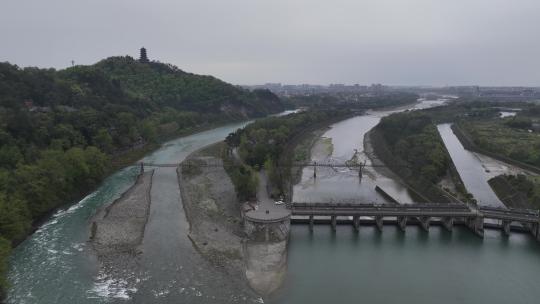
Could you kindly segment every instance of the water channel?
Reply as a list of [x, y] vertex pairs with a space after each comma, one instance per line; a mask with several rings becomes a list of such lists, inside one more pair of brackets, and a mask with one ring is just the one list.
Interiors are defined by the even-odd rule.
[[462, 180], [468, 190], [477, 201], [479, 205], [499, 207], [503, 207], [504, 205], [498, 198], [487, 182], [491, 177], [488, 171], [484, 167], [478, 156], [473, 152], [466, 150], [451, 129], [451, 124], [442, 124], [437, 126], [438, 130]]
[[358, 116], [333, 124], [322, 136], [322, 140], [316, 143], [312, 151], [312, 160], [321, 163], [330, 163], [343, 164], [356, 154], [360, 163], [365, 162], [367, 167], [363, 170], [364, 174], [360, 181], [357, 170], [351, 170], [344, 168], [321, 167], [317, 168], [317, 177], [312, 172], [316, 169], [312, 167], [304, 168], [300, 184], [293, 186], [294, 202], [336, 202], [374, 203], [383, 204], [389, 202], [379, 192], [375, 191], [375, 186], [379, 187], [389, 194], [401, 204], [410, 204], [415, 202], [404, 185], [387, 174], [383, 174], [377, 169], [369, 167], [372, 163], [364, 148], [364, 137], [367, 132], [377, 125], [381, 118], [396, 112], [407, 110], [416, 110], [440, 105], [448, 100], [442, 99], [437, 100], [422, 100], [416, 105], [381, 111], [368, 111], [366, 115]]
[[[108, 177], [97, 190], [65, 210], [60, 210], [34, 234], [16, 248], [11, 257], [8, 278], [11, 283], [7, 303], [124, 303], [128, 300], [140, 303], [150, 303], [160, 299], [180, 299], [194, 303], [237, 301], [243, 298], [242, 291], [232, 289], [227, 285], [228, 279], [224, 277], [203, 275], [210, 266], [196, 253], [187, 237], [188, 226], [181, 203], [175, 169], [161, 168], [154, 173], [152, 192], [152, 205], [143, 243], [144, 254], [140, 262], [141, 273], [128, 273], [123, 277], [111, 277], [99, 272], [95, 261], [85, 248], [88, 240], [88, 225], [91, 218], [100, 207], [111, 203], [133, 184], [138, 173], [138, 168], [126, 168]], [[157, 151], [144, 158], [144, 162], [169, 163], [178, 163], [191, 153], [205, 146], [223, 140], [229, 133], [247, 124], [241, 123], [219, 128], [174, 140], [165, 144]]]
[[[487, 231], [484, 239], [478, 238], [468, 231], [459, 228], [449, 233], [435, 227], [428, 233], [410, 227], [405, 234], [388, 225], [382, 234], [372, 228], [363, 227], [358, 234], [350, 226], [339, 226], [336, 233], [326, 226], [319, 226], [311, 233], [307, 226], [292, 226], [288, 257], [288, 270], [285, 283], [278, 293], [263, 301], [267, 303], [341, 303], [362, 301], [366, 303], [535, 303], [540, 296], [536, 281], [540, 268], [540, 245], [526, 234], [513, 234], [506, 238], [498, 231]], [[88, 221], [99, 207], [110, 203], [133, 183], [137, 173], [136, 169], [127, 168], [113, 174], [92, 194], [67, 209], [59, 211], [33, 235], [15, 249], [10, 262], [9, 279], [12, 285], [8, 297], [8, 303], [199, 303], [258, 302], [262, 299], [251, 299], [240, 290], [230, 289], [226, 278], [218, 276], [206, 277], [200, 274], [209, 266], [194, 252], [186, 235], [187, 226], [181, 205], [174, 170], [160, 169], [155, 174], [150, 218], [145, 234], [141, 273], [133, 273], [124, 278], [111, 278], [99, 273], [92, 258], [86, 252], [85, 248], [88, 237]], [[350, 159], [356, 149], [363, 154], [363, 134], [376, 124], [381, 117], [392, 111], [370, 113], [335, 124], [324, 136], [333, 138], [334, 151], [329, 157], [340, 161]], [[301, 184], [294, 188], [307, 199], [311, 198], [310, 189], [336, 191], [344, 200], [359, 195], [376, 201], [381, 199], [370, 189], [374, 182], [360, 181], [354, 172], [327, 172], [313, 185], [309, 173], [304, 172]], [[179, 162], [190, 153], [204, 146], [224, 139], [227, 134], [244, 124], [236, 124], [178, 139], [168, 143], [144, 160], [166, 163]], [[366, 176], [394, 192], [403, 203], [411, 202], [407, 192], [400, 184], [374, 171]], [[432, 102], [423, 101], [414, 108], [431, 106]], [[133, 286], [128, 283], [134, 280], [138, 283]]]

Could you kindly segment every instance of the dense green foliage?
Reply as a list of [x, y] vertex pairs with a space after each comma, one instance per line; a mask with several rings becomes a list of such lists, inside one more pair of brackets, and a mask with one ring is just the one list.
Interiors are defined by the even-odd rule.
[[421, 112], [405, 112], [391, 115], [383, 118], [378, 127], [382, 132], [385, 139], [394, 155], [407, 162], [410, 166], [413, 172], [434, 183], [438, 181], [440, 177], [446, 174], [449, 165], [451, 161], [436, 127], [432, 122], [431, 117]]
[[5, 274], [7, 270], [7, 266], [5, 262], [3, 261], [6, 261], [9, 255], [11, 249], [11, 245], [10, 242], [2, 237], [0, 237], [0, 292], [0, 299], [3, 299], [5, 295], [5, 291], [7, 287], [7, 283], [5, 278]]
[[238, 147], [240, 155], [245, 162], [251, 166], [255, 166], [262, 167], [267, 159], [277, 162], [283, 150], [286, 146], [289, 140], [311, 126], [322, 123], [332, 118], [342, 116], [348, 113], [348, 110], [339, 110], [327, 111], [316, 110], [302, 112], [280, 117], [271, 117], [259, 120], [242, 129], [238, 130], [227, 137], [226, 142], [233, 147]]
[[123, 88], [129, 96], [150, 101], [156, 107], [166, 106], [181, 110], [203, 113], [225, 113], [232, 116], [243, 116], [242, 111], [250, 116], [261, 116], [283, 110], [280, 100], [273, 94], [266, 90], [257, 90], [250, 92], [230, 85], [211, 76], [204, 76], [187, 73], [172, 65], [153, 62], [146, 64], [139, 64], [132, 57], [112, 57], [104, 60], [96, 64], [96, 68], [101, 69]]
[[[519, 102], [491, 102], [480, 100], [474, 100], [460, 99], [446, 106], [422, 110], [427, 114], [437, 123], [446, 122], [456, 123], [459, 127], [477, 147], [495, 154], [535, 166], [540, 166], [540, 134], [538, 128], [540, 124], [540, 106], [531, 103]], [[499, 112], [518, 108], [517, 116], [501, 118]]]
[[449, 104], [444, 106], [430, 108], [422, 110], [422, 111], [430, 116], [435, 123], [447, 123], [463, 120], [478, 120], [498, 118], [500, 111], [498, 107], [510, 106], [505, 103], [496, 103], [480, 100], [473, 100], [460, 98], [460, 99], [455, 100]]
[[34, 222], [59, 206], [73, 200], [97, 185], [111, 168], [111, 160], [125, 155], [128, 151], [140, 149], [165, 138], [220, 123], [264, 115], [282, 110], [280, 100], [267, 90], [250, 92], [228, 84], [210, 76], [200, 76], [184, 72], [174, 66], [155, 62], [141, 63], [129, 57], [112, 57], [90, 66], [77, 66], [58, 71], [52, 69], [22, 68], [6, 63], [0, 63], [0, 290], [4, 283], [2, 272], [5, 267], [5, 258], [9, 243], [15, 244], [29, 233]]
[[256, 198], [256, 195], [259, 181], [257, 173], [254, 169], [247, 165], [243, 164], [237, 164], [235, 165], [226, 167], [228, 173], [235, 188], [239, 201], [242, 202]]
[[[504, 199], [512, 198], [515, 196], [520, 196], [524, 197], [525, 202], [525, 206], [516, 206], [521, 208], [525, 207], [537, 209], [540, 209], [540, 178], [537, 176], [529, 176], [522, 174], [516, 175], [502, 175], [497, 178], [503, 178], [508, 189], [501, 189], [506, 190], [505, 197], [501, 197]], [[505, 192], [498, 189], [494, 189], [498, 192]]]
[[275, 195], [283, 194], [283, 180], [289, 173], [287, 170], [283, 171], [282, 169], [290, 159], [284, 160], [282, 156], [285, 150], [294, 138], [310, 128], [318, 126], [327, 122], [332, 119], [340, 118], [350, 113], [348, 110], [313, 110], [280, 117], [271, 117], [259, 120], [229, 135], [226, 140], [227, 144], [232, 148], [238, 148], [238, 152], [242, 160], [257, 171], [260, 169], [265, 168], [272, 185], [277, 187]]
[[[474, 120], [461, 121], [459, 124], [460, 129], [464, 130], [471, 138], [475, 145], [484, 150], [506, 157], [535, 166], [540, 167], [540, 133], [521, 129], [522, 124], [518, 123], [519, 127], [512, 123], [515, 120], [512, 118], [503, 119], [483, 120], [482, 121]], [[517, 121], [524, 121], [522, 119]]]
[[523, 129], [527, 130], [531, 128], [532, 127], [532, 123], [531, 119], [518, 117], [513, 117], [513, 118], [506, 120], [505, 123], [508, 126], [512, 128]]

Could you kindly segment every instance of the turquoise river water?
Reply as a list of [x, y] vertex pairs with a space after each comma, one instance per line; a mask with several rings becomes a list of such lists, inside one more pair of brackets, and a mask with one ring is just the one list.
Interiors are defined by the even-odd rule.
[[[540, 298], [539, 278], [540, 270], [540, 244], [527, 234], [513, 233], [508, 237], [502, 236], [500, 232], [487, 230], [483, 240], [464, 229], [456, 228], [451, 234], [435, 226], [427, 233], [410, 226], [404, 234], [392, 226], [385, 226], [382, 234], [372, 227], [362, 227], [357, 234], [350, 226], [340, 226], [335, 233], [327, 226], [316, 226], [312, 233], [307, 226], [293, 226], [288, 251], [288, 271], [282, 288], [272, 296], [262, 299], [249, 299], [242, 295], [242, 291], [230, 290], [225, 283], [227, 278], [200, 276], [199, 271], [205, 267], [205, 262], [197, 256], [186, 236], [187, 226], [175, 177], [174, 170], [161, 169], [155, 173], [151, 212], [143, 245], [142, 273], [133, 273], [134, 278], [109, 277], [98, 270], [94, 258], [86, 252], [89, 220], [99, 207], [109, 204], [132, 184], [137, 174], [137, 168], [120, 170], [108, 178], [97, 190], [82, 200], [52, 216], [37, 232], [16, 248], [10, 262], [9, 279], [12, 286], [8, 296], [8, 303], [214, 303], [241, 302], [294, 303], [490, 303], [537, 303]], [[192, 152], [204, 146], [224, 139], [228, 133], [244, 124], [236, 124], [178, 139], [163, 145], [161, 149], [148, 156], [144, 160], [164, 163], [179, 162]], [[349, 124], [352, 128], [374, 125], [381, 115], [370, 114], [363, 123], [359, 116]], [[367, 128], [347, 130], [347, 136], [365, 132]], [[344, 189], [347, 194], [364, 193], [360, 190]], [[342, 184], [357, 188], [359, 184], [347, 181]], [[385, 179], [389, 188], [401, 189]], [[312, 186], [306, 184], [303, 194], [308, 195], [307, 188]], [[361, 149], [361, 139], [354, 143]]]

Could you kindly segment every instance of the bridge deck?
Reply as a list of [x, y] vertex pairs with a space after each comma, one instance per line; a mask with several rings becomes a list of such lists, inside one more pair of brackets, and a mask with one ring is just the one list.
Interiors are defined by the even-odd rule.
[[386, 217], [456, 217], [469, 218], [482, 217], [482, 218], [525, 223], [540, 223], [540, 215], [537, 210], [517, 209], [507, 209], [488, 207], [481, 207], [477, 209], [470, 208], [466, 205], [462, 204], [425, 204], [403, 205], [389, 205], [338, 203], [337, 204], [327, 203], [293, 203], [289, 205], [292, 215], [305, 216], [363, 216]]

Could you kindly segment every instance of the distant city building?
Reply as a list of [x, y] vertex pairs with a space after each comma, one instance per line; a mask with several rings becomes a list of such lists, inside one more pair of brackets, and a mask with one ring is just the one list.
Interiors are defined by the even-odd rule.
[[140, 56], [139, 61], [142, 63], [148, 63], [149, 61], [149, 59], [148, 59], [146, 50], [143, 46], [140, 50]]
[[370, 90], [373, 94], [378, 95], [383, 93], [384, 91], [384, 86], [381, 84], [373, 84], [370, 86]]
[[441, 87], [431, 86], [389, 86], [378, 83], [369, 85], [333, 83], [328, 85], [324, 85], [302, 84], [294, 85], [278, 83], [268, 83], [261, 85], [243, 86], [249, 90], [258, 89], [267, 89], [280, 96], [288, 97], [293, 96], [307, 96], [315, 94], [327, 94], [332, 95], [344, 101], [358, 101], [365, 97], [382, 96], [397, 92], [419, 94], [422, 98], [449, 97], [468, 97], [488, 99], [494, 101], [529, 101], [536, 100], [540, 101], [540, 88], [536, 87], [482, 87], [474, 85], [468, 86], [445, 86]]

